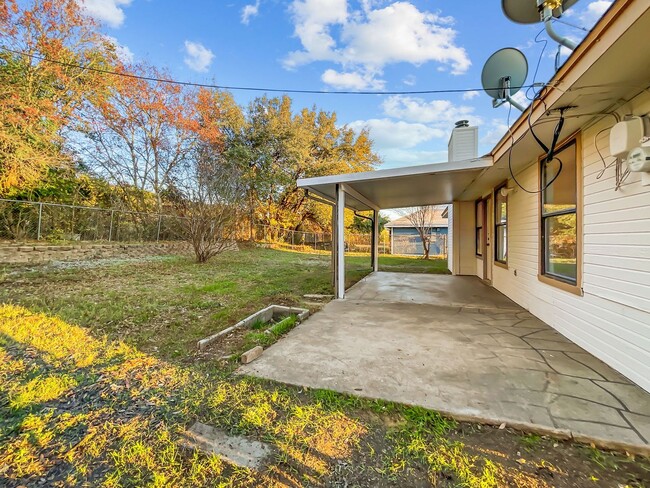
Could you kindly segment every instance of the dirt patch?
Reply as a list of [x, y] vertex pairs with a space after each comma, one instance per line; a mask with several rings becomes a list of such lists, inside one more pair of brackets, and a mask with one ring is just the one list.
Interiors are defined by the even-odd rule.
[[[569, 442], [531, 434], [526, 434], [510, 429], [500, 429], [490, 426], [471, 424], [460, 424], [457, 430], [449, 438], [464, 444], [466, 451], [499, 464], [503, 467], [504, 476], [510, 486], [552, 486], [558, 488], [580, 487], [584, 486], [639, 487], [650, 486], [650, 461], [626, 456], [620, 453], [606, 452]], [[519, 442], [513, 442], [513, 436], [518, 436]]]
[[225, 364], [232, 360], [232, 356], [240, 352], [244, 347], [246, 335], [251, 332], [251, 328], [241, 327], [234, 330], [230, 333], [220, 337], [209, 345], [204, 351], [197, 351], [194, 356], [195, 359], [201, 361], [208, 361], [217, 360]]
[[[465, 423], [460, 423], [442, 439], [427, 439], [432, 447], [427, 456], [419, 456], [410, 450], [414, 445], [404, 444], [404, 457], [393, 454], [403, 449], [397, 447], [398, 432], [405, 427], [404, 419], [398, 416], [369, 414], [361, 412], [362, 421], [369, 426], [367, 435], [363, 436], [358, 449], [344, 462], [339, 461], [325, 481], [324, 486], [345, 486], [386, 488], [399, 487], [450, 487], [466, 486], [469, 481], [459, 478], [464, 468], [477, 472], [493, 470], [492, 486], [536, 488], [618, 487], [623, 488], [642, 488], [650, 486], [650, 460], [627, 456], [621, 453], [607, 452], [586, 446], [536, 435], [528, 435], [512, 429]], [[439, 457], [443, 462], [431, 461]], [[447, 463], [457, 469], [445, 467]]]

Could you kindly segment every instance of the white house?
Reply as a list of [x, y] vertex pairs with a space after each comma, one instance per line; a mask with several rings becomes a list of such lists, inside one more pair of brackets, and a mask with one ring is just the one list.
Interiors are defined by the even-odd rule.
[[[344, 298], [343, 207], [376, 212], [381, 209], [432, 204], [449, 204], [449, 270], [455, 275], [476, 275], [582, 347], [650, 392], [650, 175], [628, 171], [624, 153], [618, 160], [610, 155], [610, 134], [615, 147], [641, 145], [638, 133], [625, 142], [619, 122], [629, 120], [628, 133], [634, 133], [635, 125], [650, 137], [649, 121], [650, 105], [650, 2], [646, 0], [617, 0], [547, 84], [540, 96], [511, 126], [489, 154], [478, 158], [421, 166], [299, 180], [299, 186], [334, 203], [337, 236], [335, 276], [337, 297]], [[561, 117], [564, 122], [552, 161], [546, 164], [544, 152], [532, 134], [549, 145]], [[376, 248], [372, 265], [377, 269]]]

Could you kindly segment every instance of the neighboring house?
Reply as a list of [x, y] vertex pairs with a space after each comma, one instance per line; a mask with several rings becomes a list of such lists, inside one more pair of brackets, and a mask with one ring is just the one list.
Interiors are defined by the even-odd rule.
[[[420, 232], [408, 215], [386, 223], [384, 227], [389, 230], [390, 240], [390, 253], [400, 255], [424, 255], [423, 246]], [[437, 207], [427, 212], [426, 224], [424, 227], [428, 229], [431, 236], [430, 256], [442, 255], [446, 255], [447, 251], [447, 226], [446, 207]]]
[[[650, 25], [650, 2], [646, 0], [617, 0], [554, 75], [531, 106], [516, 119], [487, 156], [431, 165], [299, 180], [299, 186], [330, 200], [335, 206], [337, 242], [342, 231], [343, 210], [345, 206], [361, 211], [431, 204], [449, 204], [449, 270], [455, 275], [474, 275], [482, 279], [583, 348], [650, 392], [650, 195], [649, 174], [627, 171], [624, 154], [618, 160], [610, 155], [610, 134], [614, 147], [640, 145], [639, 137], [624, 138], [612, 126], [625, 119], [645, 122], [644, 135], [650, 137], [650, 52], [646, 47]], [[555, 155], [563, 160], [561, 175], [549, 187], [559, 163], [544, 164], [542, 150], [532, 134], [549, 145], [561, 115], [565, 116]], [[581, 362], [581, 353], [554, 352], [552, 341], [538, 340], [539, 351], [556, 361]], [[345, 255], [337, 251], [335, 272], [337, 297], [344, 297]]]

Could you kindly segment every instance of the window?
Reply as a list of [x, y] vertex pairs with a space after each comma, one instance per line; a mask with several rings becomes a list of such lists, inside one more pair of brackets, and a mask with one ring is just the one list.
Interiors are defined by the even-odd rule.
[[[578, 250], [577, 175], [577, 141], [573, 139], [556, 153], [554, 160], [548, 163], [541, 161], [541, 183], [543, 189], [549, 182], [553, 182], [541, 193], [541, 235], [542, 239], [541, 274], [552, 279], [572, 285], [577, 285], [578, 279]], [[558, 177], [553, 181], [561, 166], [561, 170]]]
[[503, 196], [500, 189], [507, 188], [507, 182], [496, 188], [495, 205], [495, 257], [495, 261], [499, 263], [506, 264], [507, 262], [507, 196]]
[[482, 256], [482, 254], [484, 239], [483, 223], [484, 217], [484, 207], [485, 203], [484, 200], [478, 200], [475, 205], [476, 217], [475, 216], [476, 228], [476, 256]]

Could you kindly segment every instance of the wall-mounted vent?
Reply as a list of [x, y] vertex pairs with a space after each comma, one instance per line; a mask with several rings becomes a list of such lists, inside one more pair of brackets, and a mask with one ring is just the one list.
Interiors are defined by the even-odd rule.
[[452, 131], [448, 146], [448, 161], [459, 161], [473, 159], [478, 157], [478, 127], [474, 126], [470, 128], [468, 120], [462, 120], [455, 123], [455, 127]]

